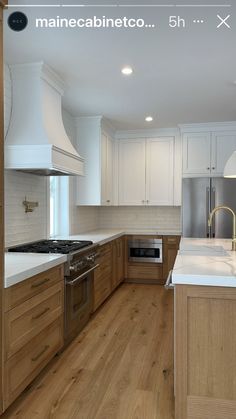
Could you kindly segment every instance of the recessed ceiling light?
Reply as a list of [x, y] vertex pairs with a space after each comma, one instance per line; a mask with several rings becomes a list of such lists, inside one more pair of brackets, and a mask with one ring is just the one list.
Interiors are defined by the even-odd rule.
[[129, 66], [124, 66], [126, 67], [123, 67], [121, 71], [123, 73], [121, 74], [127, 75], [131, 75], [133, 73], [133, 69]]
[[146, 122], [152, 122], [153, 121], [153, 117], [151, 116], [147, 116], [145, 119]]

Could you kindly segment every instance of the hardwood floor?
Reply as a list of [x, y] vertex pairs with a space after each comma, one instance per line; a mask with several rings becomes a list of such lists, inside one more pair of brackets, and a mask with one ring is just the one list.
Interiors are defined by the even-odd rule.
[[52, 418], [57, 419], [174, 419], [173, 374], [173, 291], [166, 291], [162, 286], [123, 284], [101, 308], [83, 331], [64, 352], [53, 361], [14, 404], [1, 418], [42, 419]]

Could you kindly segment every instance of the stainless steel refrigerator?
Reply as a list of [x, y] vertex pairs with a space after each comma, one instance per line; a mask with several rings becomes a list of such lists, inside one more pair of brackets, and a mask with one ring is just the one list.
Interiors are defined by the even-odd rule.
[[214, 178], [183, 178], [182, 203], [182, 233], [184, 237], [205, 237], [228, 238], [232, 237], [232, 216], [228, 211], [222, 210], [219, 211], [215, 214], [214, 221], [211, 228], [208, 227], [208, 219], [210, 211], [216, 206], [223, 205], [229, 206], [236, 212], [236, 179]]

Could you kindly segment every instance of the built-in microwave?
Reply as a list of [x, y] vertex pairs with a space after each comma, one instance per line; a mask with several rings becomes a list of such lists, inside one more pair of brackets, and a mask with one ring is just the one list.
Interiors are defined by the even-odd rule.
[[163, 246], [162, 239], [154, 239], [152, 238], [148, 239], [144, 238], [146, 239], [141, 239], [129, 240], [128, 243], [129, 261], [132, 262], [139, 262], [158, 263], [162, 263], [163, 259], [163, 255], [162, 248]]

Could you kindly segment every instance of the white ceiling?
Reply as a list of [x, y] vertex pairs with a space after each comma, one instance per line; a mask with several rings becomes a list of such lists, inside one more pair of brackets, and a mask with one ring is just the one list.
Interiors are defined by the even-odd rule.
[[[74, 116], [83, 115], [103, 115], [112, 121], [116, 129], [129, 129], [173, 127], [180, 123], [227, 121], [236, 120], [236, 87], [233, 83], [236, 78], [236, 23], [235, 15], [236, 9], [235, 5], [229, 9], [209, 7], [170, 8], [150, 7], [112, 7], [59, 8], [28, 8], [24, 9], [29, 18], [29, 25], [25, 31], [18, 33], [12, 31], [5, 24], [5, 59], [7, 63], [28, 62], [43, 60], [58, 72], [66, 81], [68, 87], [63, 100], [65, 106]], [[36, 29], [34, 23], [35, 17], [57, 17], [99, 16], [115, 17], [143, 17], [149, 22], [157, 25], [155, 29]], [[168, 24], [168, 16], [177, 14], [186, 19], [187, 23], [186, 29], [169, 29]], [[218, 13], [224, 17], [231, 13], [232, 30], [225, 28], [215, 29], [219, 22]], [[121, 75], [120, 70], [125, 63], [131, 65], [135, 71], [129, 79]], [[195, 18], [204, 18], [207, 23], [199, 26], [190, 22]], [[212, 4], [220, 2], [219, 1], [188, 1], [188, 4]], [[145, 0], [130, 0], [123, 5], [146, 4]], [[145, 116], [150, 114], [155, 118], [150, 125], [144, 121]], [[43, 3], [31, 0], [20, 0], [21, 4], [32, 4]], [[123, 4], [122, 2], [101, 0], [102, 4]], [[169, 2], [149, 0], [148, 4], [165, 4]], [[62, 3], [62, 1], [51, 0], [44, 3], [50, 4]], [[67, 0], [63, 4], [80, 4], [76, 1]], [[101, 3], [88, 1], [83, 4]], [[229, 2], [221, 0], [221, 5]], [[20, 1], [10, 1], [11, 5]]]

